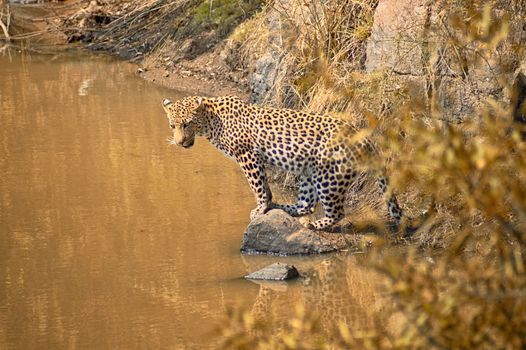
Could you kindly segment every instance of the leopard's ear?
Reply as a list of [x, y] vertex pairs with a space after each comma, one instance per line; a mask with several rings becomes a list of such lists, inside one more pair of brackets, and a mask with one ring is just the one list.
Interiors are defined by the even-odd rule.
[[191, 106], [192, 109], [195, 110], [199, 109], [202, 105], [203, 101], [203, 97], [197, 96], [193, 99]]
[[166, 112], [169, 112], [169, 109], [168, 108], [173, 102], [167, 98], [165, 98], [162, 103], [163, 107]]

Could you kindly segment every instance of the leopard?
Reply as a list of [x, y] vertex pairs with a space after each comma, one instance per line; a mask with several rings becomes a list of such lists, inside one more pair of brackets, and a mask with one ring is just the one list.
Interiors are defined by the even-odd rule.
[[[170, 143], [185, 148], [193, 147], [196, 136], [205, 138], [220, 151], [237, 162], [246, 178], [256, 198], [256, 206], [250, 213], [251, 221], [271, 210], [280, 209], [294, 217], [300, 217], [314, 213], [314, 207], [319, 202], [323, 208], [324, 216], [314, 221], [307, 221], [304, 225], [313, 230], [327, 230], [340, 221], [345, 215], [344, 207], [347, 191], [360, 173], [359, 163], [378, 153], [374, 144], [368, 136], [349, 142], [361, 130], [342, 118], [330, 115], [247, 103], [235, 96], [206, 97], [200, 96], [188, 96], [175, 101], [165, 98], [162, 102], [172, 133]], [[274, 203], [266, 171], [269, 165], [296, 174], [299, 179], [296, 204], [282, 204]], [[392, 227], [397, 227], [402, 216], [402, 210], [398, 204], [396, 197], [388, 188], [388, 179], [383, 171], [377, 177], [380, 191], [384, 195], [387, 205], [389, 220]]]

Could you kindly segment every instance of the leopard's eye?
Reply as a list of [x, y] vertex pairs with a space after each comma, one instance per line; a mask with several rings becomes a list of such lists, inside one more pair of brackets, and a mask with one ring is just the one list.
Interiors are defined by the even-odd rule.
[[175, 124], [171, 123], [170, 122], [170, 127], [173, 129], [175, 129]]
[[183, 121], [182, 126], [183, 129], [187, 127], [187, 123], [185, 121], [184, 123]]

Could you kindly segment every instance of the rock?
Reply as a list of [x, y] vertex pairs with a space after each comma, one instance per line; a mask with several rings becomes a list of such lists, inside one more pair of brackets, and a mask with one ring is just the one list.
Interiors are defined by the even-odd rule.
[[275, 84], [282, 79], [289, 71], [288, 61], [284, 59], [283, 42], [283, 36], [287, 31], [286, 29], [287, 25], [282, 17], [282, 13], [290, 13], [291, 8], [288, 0], [278, 0], [273, 3], [272, 8], [266, 18], [264, 30], [268, 32], [268, 42], [266, 50], [260, 56], [257, 60], [251, 77], [249, 81], [250, 95], [250, 102], [258, 104], [269, 103], [275, 102], [274, 97], [278, 94], [279, 84]]
[[243, 238], [241, 248], [241, 252], [246, 253], [261, 253], [283, 255], [315, 254], [326, 253], [348, 248], [348, 243], [344, 236], [338, 233], [331, 233], [311, 230], [302, 226], [300, 222], [283, 211], [275, 209], [268, 212], [252, 221], [248, 226]]
[[250, 103], [263, 103], [268, 96], [275, 82], [278, 73], [279, 65], [279, 59], [276, 54], [267, 53], [258, 59], [255, 66], [255, 70], [249, 82], [251, 94], [250, 99]]
[[282, 263], [274, 263], [264, 268], [245, 276], [246, 279], [265, 280], [283, 281], [299, 277], [299, 274], [297, 270], [293, 265], [289, 265]]
[[282, 28], [282, 23], [280, 15], [277, 10], [272, 10], [266, 21], [266, 26], [269, 33], [268, 38], [268, 47], [267, 52], [263, 53], [260, 58], [256, 61], [255, 68], [249, 83], [250, 91], [250, 102], [260, 104], [272, 98], [275, 92], [274, 87], [279, 74], [286, 71], [286, 67], [281, 63], [282, 55], [275, 47], [280, 47], [279, 40], [281, 40]]
[[455, 123], [460, 123], [473, 114], [476, 108], [480, 105], [482, 93], [476, 88], [476, 82], [447, 76], [443, 76], [436, 79], [434, 83], [436, 91], [437, 101], [443, 116], [444, 120]]
[[423, 43], [429, 26], [429, 0], [381, 0], [375, 11], [371, 35], [367, 43], [367, 59], [365, 65], [368, 72], [384, 68], [391, 69], [399, 74], [420, 75], [424, 74], [424, 68], [427, 62], [421, 62], [425, 56]]
[[465, 30], [461, 27], [452, 26], [451, 21], [456, 11], [449, 1], [411, 0], [379, 0], [374, 16], [371, 34], [367, 42], [367, 52], [365, 66], [367, 72], [386, 69], [394, 73], [400, 81], [404, 81], [422, 86], [421, 92], [431, 97], [431, 93], [435, 94], [437, 107], [442, 113], [441, 120], [457, 123], [462, 122], [467, 118], [471, 118], [480, 107], [485, 105], [488, 98], [505, 101], [510, 98], [504, 93], [502, 81], [511, 82], [514, 78], [513, 72], [520, 60], [518, 52], [515, 48], [523, 43], [526, 37], [523, 33], [524, 14], [519, 11], [507, 11], [503, 4], [497, 5], [492, 15], [496, 20], [504, 17], [506, 13], [510, 15], [510, 35], [494, 52], [484, 53], [484, 57], [470, 45], [460, 52], [452, 42], [459, 39], [462, 44]]

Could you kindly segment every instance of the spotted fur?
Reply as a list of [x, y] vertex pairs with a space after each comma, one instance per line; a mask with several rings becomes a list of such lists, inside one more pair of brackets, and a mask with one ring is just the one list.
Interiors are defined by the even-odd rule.
[[[256, 196], [257, 204], [250, 217], [253, 219], [271, 209], [279, 208], [294, 216], [301, 216], [311, 213], [316, 203], [321, 202], [326, 216], [308, 225], [315, 229], [323, 229], [331, 226], [343, 218], [345, 195], [349, 187], [357, 175], [355, 165], [366, 156], [374, 152], [374, 148], [369, 140], [365, 139], [352, 143], [340, 141], [342, 135], [357, 132], [352, 127], [341, 119], [326, 115], [316, 114], [286, 109], [278, 109], [247, 104], [236, 97], [227, 96], [214, 98], [188, 97], [175, 102], [165, 99], [163, 103], [173, 134], [173, 143], [187, 148], [193, 146], [195, 136], [203, 136], [218, 149], [238, 162]], [[300, 185], [295, 205], [274, 204], [265, 172], [265, 164], [271, 164], [300, 175]], [[388, 213], [396, 226], [401, 218], [401, 210], [393, 196], [388, 196]], [[387, 179], [380, 176], [379, 184], [383, 193], [387, 195]]]

